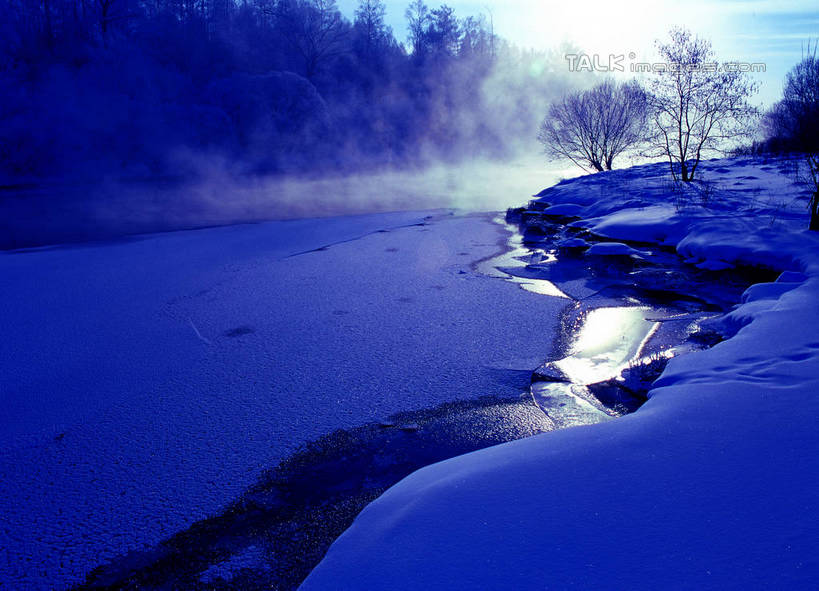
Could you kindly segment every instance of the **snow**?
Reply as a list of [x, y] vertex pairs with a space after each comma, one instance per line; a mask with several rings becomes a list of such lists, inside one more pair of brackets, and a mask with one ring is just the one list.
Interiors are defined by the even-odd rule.
[[580, 217], [583, 211], [583, 206], [571, 203], [563, 203], [548, 207], [541, 212], [545, 215], [548, 215], [562, 217]]
[[601, 217], [589, 219], [577, 224], [576, 227], [584, 227], [603, 237], [628, 239], [634, 241], [664, 244], [673, 244], [685, 230], [685, 225], [671, 205], [662, 204], [643, 208], [626, 208]]
[[789, 291], [796, 288], [802, 281], [794, 282], [781, 281], [781, 277], [775, 283], [758, 283], [748, 288], [743, 294], [741, 300], [742, 303], [752, 302], [762, 300], [778, 300], [780, 296]]
[[584, 249], [590, 246], [588, 242], [581, 238], [573, 237], [562, 241], [558, 243], [558, 248], [571, 249]]
[[744, 158], [703, 162], [705, 179], [719, 185], [707, 201], [688, 199], [673, 206], [661, 165], [650, 165], [564, 182], [539, 194], [545, 204], [586, 203], [585, 219], [577, 224], [609, 239], [670, 244], [685, 258], [705, 267], [761, 265], [785, 271], [778, 282], [751, 287], [736, 308], [717, 322], [730, 338], [707, 350], [673, 358], [651, 392], [649, 401], [632, 415], [592, 425], [561, 430], [472, 453], [418, 470], [368, 506], [303, 584], [302, 589], [569, 589], [685, 589], [812, 588], [819, 577], [819, 559], [814, 548], [819, 535], [819, 340], [819, 236], [807, 231], [806, 195], [793, 186], [788, 159], [757, 160]]
[[587, 254], [593, 256], [627, 256], [639, 258], [643, 253], [620, 242], [600, 242], [593, 245], [588, 249]]
[[[226, 506], [300, 445], [335, 430], [380, 421], [392, 414], [490, 394], [518, 396], [518, 381], [502, 377], [537, 367], [551, 352], [559, 314], [568, 300], [529, 293], [508, 282], [479, 274], [472, 265], [499, 252], [507, 238], [489, 216], [457, 216], [439, 211], [276, 222], [141, 236], [105, 243], [50, 247], [0, 254], [3, 317], [0, 345], [0, 586], [18, 589], [60, 589], [82, 581], [87, 571], [126, 552], [147, 548]], [[242, 566], [229, 564], [209, 574], [216, 578]]]

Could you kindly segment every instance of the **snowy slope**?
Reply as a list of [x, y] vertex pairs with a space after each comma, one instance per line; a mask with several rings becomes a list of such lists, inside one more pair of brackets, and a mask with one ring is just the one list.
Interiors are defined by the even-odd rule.
[[562, 300], [528, 293], [502, 280], [484, 277], [472, 270], [474, 261], [497, 253], [505, 239], [488, 216], [452, 216], [435, 211], [431, 220], [422, 212], [269, 223], [145, 236], [114, 242], [0, 253], [0, 330], [0, 587], [12, 589], [59, 589], [82, 580], [88, 570], [125, 552], [149, 546], [225, 506], [299, 445], [336, 429], [357, 426], [396, 413], [489, 394], [518, 395], [520, 371], [532, 371], [550, 352]]
[[693, 264], [715, 269], [741, 264], [764, 264], [788, 271], [778, 282], [749, 288], [741, 305], [719, 322], [729, 339], [708, 350], [673, 359], [640, 411], [611, 422], [553, 432], [466, 455], [417, 471], [367, 507], [306, 581], [302, 589], [814, 589], [819, 577], [819, 426], [819, 237], [808, 232], [804, 196], [792, 183], [789, 161], [738, 159], [706, 162], [705, 178], [717, 189], [705, 197], [675, 199], [659, 164], [567, 181], [542, 193], [540, 207], [572, 203], [577, 225], [614, 240], [632, 240], [672, 244]]

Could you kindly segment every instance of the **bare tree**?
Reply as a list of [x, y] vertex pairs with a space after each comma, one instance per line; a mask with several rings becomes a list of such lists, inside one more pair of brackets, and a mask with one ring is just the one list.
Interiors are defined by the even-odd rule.
[[443, 3], [439, 8], [433, 9], [430, 14], [431, 18], [427, 32], [427, 36], [431, 45], [434, 50], [436, 55], [446, 57], [453, 57], [458, 53], [461, 36], [461, 30], [459, 22], [455, 15], [454, 9]]
[[282, 33], [289, 43], [302, 58], [305, 78], [311, 79], [329, 62], [343, 53], [346, 34], [346, 27], [339, 11], [335, 0], [281, 0], [277, 7], [279, 21], [282, 27]]
[[615, 157], [638, 147], [644, 139], [647, 119], [646, 95], [636, 82], [618, 84], [611, 81], [606, 81], [589, 90], [569, 94], [560, 101], [552, 104], [538, 134], [539, 141], [543, 144], [547, 155], [557, 159], [567, 159], [587, 171], [611, 170]]
[[45, 35], [49, 49], [53, 49], [54, 36], [52, 20], [52, 8], [50, 0], [42, 0], [44, 20], [45, 25], [44, 30]]
[[649, 94], [654, 133], [650, 136], [654, 154], [668, 159], [673, 179], [685, 182], [692, 181], [702, 157], [749, 137], [757, 111], [747, 100], [758, 88], [736, 64], [717, 64], [709, 41], [694, 37], [687, 29], [675, 28], [670, 31], [670, 43], [657, 42], [657, 48], [664, 63], [655, 69], [649, 88]]
[[484, 15], [480, 15], [476, 17], [468, 16], [460, 21], [461, 35], [459, 50], [459, 56], [464, 57], [478, 56], [494, 58], [493, 35]]
[[801, 152], [806, 162], [799, 179], [809, 185], [813, 192], [809, 205], [810, 213], [810, 230], [819, 230], [819, 59], [816, 54], [816, 46], [812, 52], [809, 46], [807, 55], [786, 76], [782, 99], [773, 106], [766, 118], [769, 128], [769, 133], [778, 145], [786, 149]]
[[805, 154], [806, 167], [807, 167], [806, 180], [813, 191], [809, 204], [810, 215], [809, 230], [814, 231], [819, 231], [819, 150], [814, 150]]
[[385, 24], [386, 12], [386, 7], [382, 0], [359, 0], [359, 4], [355, 12], [354, 28], [357, 34], [358, 48], [368, 63], [372, 63], [376, 55], [380, 54], [384, 46], [388, 44], [392, 34], [391, 29]]
[[413, 56], [417, 59], [423, 58], [426, 53], [428, 43], [427, 30], [431, 17], [428, 7], [423, 0], [413, 0], [407, 8], [405, 12], [405, 17], [408, 23], [409, 39]]
[[112, 13], [115, 4], [115, 0], [97, 0], [97, 5], [99, 12], [99, 20], [100, 32], [104, 42], [106, 41], [109, 27], [113, 18]]

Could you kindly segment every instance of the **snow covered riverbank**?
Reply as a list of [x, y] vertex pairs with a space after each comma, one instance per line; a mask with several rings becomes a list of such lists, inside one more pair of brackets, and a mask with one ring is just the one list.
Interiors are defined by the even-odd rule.
[[0, 254], [3, 311], [0, 350], [0, 582], [9, 588], [54, 589], [81, 582], [88, 570], [128, 552], [150, 546], [223, 508], [256, 482], [259, 476], [302, 444], [341, 428], [356, 427], [397, 413], [486, 396], [518, 397], [524, 378], [550, 353], [564, 299], [543, 297], [473, 271], [472, 263], [498, 253], [505, 238], [489, 216], [452, 216], [442, 211], [280, 222], [141, 236], [115, 242], [56, 247]]
[[819, 576], [815, 545], [819, 535], [819, 339], [819, 237], [808, 232], [805, 192], [793, 184], [790, 161], [737, 159], [704, 163], [704, 176], [709, 182], [697, 196], [671, 192], [663, 165], [650, 165], [568, 181], [544, 192], [534, 208], [579, 218], [574, 226], [613, 240], [671, 245], [692, 265], [714, 272], [737, 265], [761, 265], [784, 271], [778, 282], [750, 287], [739, 306], [717, 323], [728, 339], [709, 350], [672, 359], [647, 402], [637, 413], [606, 423], [553, 432], [462, 456], [415, 472], [366, 508], [303, 585], [304, 589], [414, 589], [493, 588], [685, 589], [810, 588]]

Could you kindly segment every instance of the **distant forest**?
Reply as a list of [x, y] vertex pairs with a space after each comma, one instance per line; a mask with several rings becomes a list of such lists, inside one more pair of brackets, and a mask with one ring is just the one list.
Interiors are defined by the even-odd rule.
[[0, 0], [0, 180], [50, 178], [185, 178], [217, 163], [236, 174], [326, 173], [390, 167], [419, 166], [432, 161], [511, 156], [522, 142], [532, 142], [549, 101], [582, 80], [570, 75], [557, 55], [519, 50], [494, 34], [490, 15], [459, 16], [446, 4], [434, 9], [417, 0], [406, 6], [406, 42], [402, 43], [385, 23], [385, 5], [379, 0], [361, 0], [351, 23], [330, 0]]

